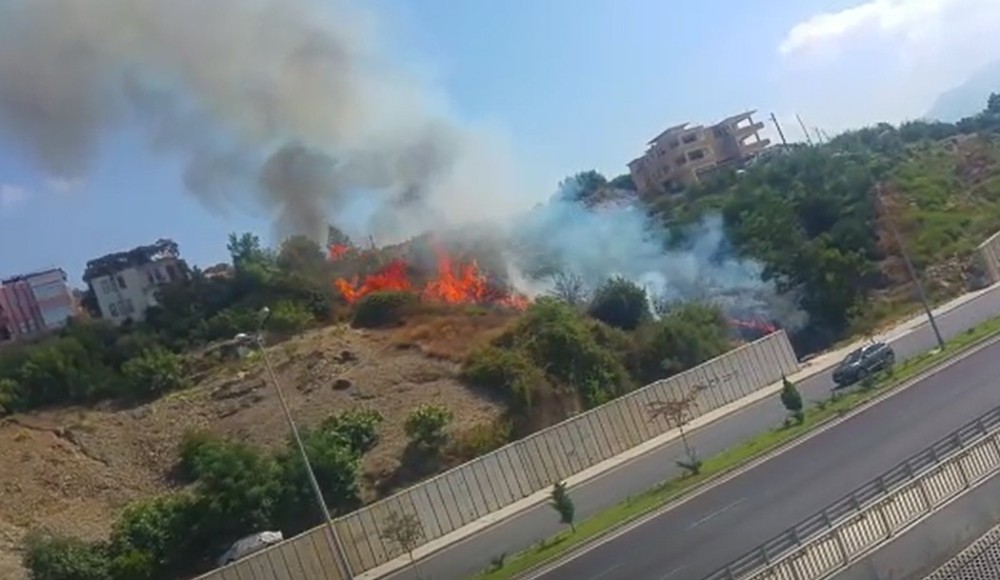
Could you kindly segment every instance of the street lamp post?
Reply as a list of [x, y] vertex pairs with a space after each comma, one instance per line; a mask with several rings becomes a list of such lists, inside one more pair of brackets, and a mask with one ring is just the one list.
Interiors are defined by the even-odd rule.
[[876, 201], [881, 208], [885, 211], [886, 217], [885, 221], [896, 242], [905, 265], [911, 278], [917, 289], [919, 298], [925, 311], [939, 347], [942, 351], [945, 347], [945, 344], [928, 301], [922, 284], [916, 272], [900, 234], [897, 229], [894, 222], [882, 200], [882, 186], [880, 182], [876, 186]]
[[262, 358], [269, 378], [275, 390], [304, 465], [307, 475], [318, 505], [325, 520], [328, 529], [327, 540], [336, 561], [342, 580], [350, 580], [354, 577], [346, 556], [346, 552], [339, 536], [317, 480], [298, 430], [285, 399], [275, 372], [264, 346], [262, 336], [263, 327], [270, 315], [270, 308], [264, 307], [261, 312], [261, 321], [252, 340], [257, 347]]

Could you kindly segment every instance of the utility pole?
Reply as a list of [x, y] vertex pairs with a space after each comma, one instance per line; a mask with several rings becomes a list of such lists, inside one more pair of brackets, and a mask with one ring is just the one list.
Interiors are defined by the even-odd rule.
[[813, 144], [812, 138], [807, 128], [802, 119], [798, 113], [796, 113], [796, 117], [806, 139], [807, 142], [811, 147]]
[[784, 134], [779, 122], [776, 117], [775, 113], [771, 112], [770, 117], [777, 130], [783, 145], [787, 147], [787, 141]]
[[919, 298], [925, 311], [939, 347], [942, 351], [945, 347], [945, 344], [935, 319], [922, 284], [916, 272], [900, 234], [882, 199], [882, 187], [881, 183], [876, 183], [876, 202], [878, 207], [881, 207], [885, 216], [885, 221], [896, 242], [909, 274], [918, 291]]
[[325, 520], [329, 532], [326, 537], [340, 573], [341, 578], [345, 580], [351, 580], [353, 576], [344, 546], [339, 536], [333, 519], [330, 513], [310, 462], [305, 448], [282, 391], [275, 372], [263, 344], [262, 333], [263, 327], [270, 314], [270, 309], [266, 307], [261, 312], [262, 318], [256, 333], [252, 340], [256, 345], [263, 360], [268, 376], [277, 394], [279, 401], [304, 465], [307, 475], [318, 505]]

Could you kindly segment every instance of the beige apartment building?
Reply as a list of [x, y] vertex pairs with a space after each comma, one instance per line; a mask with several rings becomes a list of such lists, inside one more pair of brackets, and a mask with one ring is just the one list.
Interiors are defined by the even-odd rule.
[[714, 170], [738, 165], [770, 145], [769, 139], [761, 139], [759, 133], [764, 127], [763, 123], [754, 121], [753, 116], [757, 111], [748, 111], [725, 119], [711, 126], [690, 126], [686, 123], [669, 128], [650, 141], [645, 154], [628, 164], [632, 178], [639, 193], [645, 195], [669, 192], [699, 183], [700, 179]]

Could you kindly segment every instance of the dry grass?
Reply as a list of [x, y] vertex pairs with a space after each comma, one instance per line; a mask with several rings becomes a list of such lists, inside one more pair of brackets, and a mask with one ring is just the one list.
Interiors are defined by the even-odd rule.
[[394, 343], [402, 347], [416, 347], [429, 357], [456, 362], [461, 362], [470, 351], [494, 338], [517, 317], [517, 313], [503, 309], [466, 306], [427, 306], [409, 318], [403, 326], [395, 330], [393, 338]]
[[[128, 502], [171, 489], [169, 473], [176, 460], [176, 445], [185, 431], [197, 428], [270, 448], [285, 444], [288, 430], [272, 387], [262, 379], [260, 360], [226, 362], [208, 373], [198, 386], [134, 408], [122, 409], [111, 406], [52, 410], [0, 419], [0, 566], [0, 579], [24, 578], [16, 549], [24, 532], [37, 525], [92, 539], [106, 535], [115, 516]], [[314, 331], [269, 349], [293, 414], [302, 426], [315, 425], [333, 413], [356, 407], [375, 407], [384, 417], [379, 445], [364, 458], [362, 479], [366, 501], [375, 499], [377, 489], [387, 490], [410, 482], [397, 474], [407, 441], [402, 426], [409, 411], [423, 403], [445, 404], [455, 415], [454, 432], [460, 439], [477, 425], [492, 426], [502, 414], [502, 405], [460, 384], [455, 378], [459, 366], [449, 357], [428, 357], [420, 351], [436, 352], [476, 340], [475, 334], [503, 322], [503, 315], [465, 316], [458, 312], [437, 325], [430, 318], [390, 331], [358, 331], [341, 326]]]

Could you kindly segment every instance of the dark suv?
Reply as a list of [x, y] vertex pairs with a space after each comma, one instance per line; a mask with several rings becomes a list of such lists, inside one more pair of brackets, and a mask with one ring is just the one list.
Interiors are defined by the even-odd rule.
[[881, 342], [875, 342], [851, 352], [836, 368], [833, 373], [833, 379], [839, 389], [861, 381], [877, 372], [891, 368], [895, 362], [895, 353], [887, 343]]

